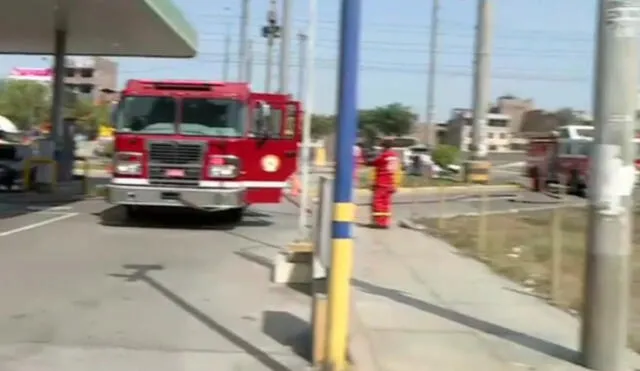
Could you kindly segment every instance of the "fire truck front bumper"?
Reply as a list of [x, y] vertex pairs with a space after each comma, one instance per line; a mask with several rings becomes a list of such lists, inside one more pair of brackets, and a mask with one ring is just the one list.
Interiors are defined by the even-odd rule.
[[246, 189], [242, 188], [193, 188], [171, 187], [145, 186], [114, 184], [107, 185], [107, 201], [112, 204], [117, 205], [145, 206], [162, 207], [182, 207], [211, 210], [220, 210], [234, 208], [246, 207], [245, 198]]

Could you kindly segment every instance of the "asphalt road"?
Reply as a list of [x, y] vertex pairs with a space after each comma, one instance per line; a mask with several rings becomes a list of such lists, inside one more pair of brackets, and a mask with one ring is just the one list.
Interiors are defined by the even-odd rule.
[[101, 201], [86, 201], [55, 210], [35, 212], [0, 220], [0, 293], [3, 299], [0, 308], [0, 371], [64, 370], [69, 371], [154, 370], [158, 371], [251, 370], [303, 370], [307, 363], [300, 355], [308, 352], [309, 299], [295, 290], [270, 284], [268, 264], [278, 248], [295, 238], [296, 209], [287, 204], [253, 209], [251, 215], [238, 227], [190, 214], [153, 215], [133, 225], [124, 220], [121, 210], [111, 209]]

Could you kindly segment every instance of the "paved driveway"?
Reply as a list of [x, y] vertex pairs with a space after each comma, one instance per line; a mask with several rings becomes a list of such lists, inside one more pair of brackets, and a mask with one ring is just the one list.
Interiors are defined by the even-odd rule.
[[295, 237], [296, 211], [287, 205], [255, 209], [245, 222], [235, 228], [193, 215], [155, 215], [132, 226], [124, 221], [120, 210], [112, 209], [100, 201], [86, 201], [61, 209], [37, 212], [0, 220], [0, 366], [2, 371], [27, 371], [56, 370], [67, 371], [132, 370], [176, 371], [225, 370], [303, 370], [307, 362], [299, 355], [308, 352], [308, 324], [310, 305], [307, 297], [288, 288], [271, 285], [269, 278], [269, 269], [264, 262], [270, 260], [278, 247]]

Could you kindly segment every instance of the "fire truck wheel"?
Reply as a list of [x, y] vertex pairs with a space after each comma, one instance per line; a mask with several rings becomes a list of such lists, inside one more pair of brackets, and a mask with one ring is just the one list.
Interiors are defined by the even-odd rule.
[[587, 188], [581, 181], [578, 173], [576, 172], [572, 172], [572, 174], [568, 184], [567, 183], [568, 193], [570, 194], [582, 197], [586, 196], [586, 188]]
[[244, 216], [245, 210], [244, 206], [240, 208], [236, 208], [232, 209], [226, 211], [227, 217], [230, 223], [237, 224], [241, 222]]
[[139, 207], [131, 205], [126, 205], [125, 208], [125, 212], [126, 218], [131, 220], [135, 219], [139, 217], [141, 213], [141, 209]]

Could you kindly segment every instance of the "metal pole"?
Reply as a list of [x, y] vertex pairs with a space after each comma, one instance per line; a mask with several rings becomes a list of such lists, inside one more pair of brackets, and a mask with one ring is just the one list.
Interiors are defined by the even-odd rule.
[[303, 63], [299, 67], [302, 71], [299, 78], [301, 87], [304, 85], [304, 92], [303, 104], [304, 110], [302, 148], [300, 160], [301, 178], [301, 190], [299, 222], [299, 230], [301, 237], [303, 237], [307, 226], [308, 218], [306, 211], [309, 207], [310, 165], [311, 122], [313, 111], [314, 88], [315, 84], [314, 78], [315, 38], [317, 23], [317, 0], [308, 0], [308, 22], [306, 38], [306, 42], [302, 43], [305, 47], [304, 51], [301, 44], [301, 61], [306, 60], [307, 75], [306, 80], [303, 75], [304, 70]]
[[273, 55], [275, 39], [279, 36], [280, 30], [277, 24], [277, 6], [275, 0], [270, 0], [270, 9], [267, 16], [267, 26], [263, 28], [263, 36], [267, 38], [267, 56], [265, 76], [265, 93], [271, 93], [271, 87], [273, 68]]
[[241, 20], [240, 24], [239, 37], [239, 48], [238, 77], [238, 81], [248, 81], [246, 74], [248, 56], [247, 56], [249, 28], [250, 26], [250, 0], [242, 0]]
[[245, 81], [251, 84], [253, 79], [253, 42], [250, 38], [248, 41], [247, 39], [247, 53], [246, 62], [245, 69], [246, 67], [245, 77]]
[[583, 365], [592, 370], [605, 371], [621, 371], [625, 369], [630, 281], [630, 267], [633, 201], [632, 195], [635, 179], [634, 161], [636, 153], [634, 145], [637, 83], [638, 79], [638, 47], [637, 42], [638, 0], [600, 0], [599, 4], [594, 107], [595, 128], [594, 147], [592, 153], [588, 235], [581, 347]]
[[328, 333], [328, 346], [327, 359], [332, 371], [345, 371], [347, 366], [346, 357], [349, 320], [350, 282], [353, 266], [353, 237], [352, 232], [355, 210], [353, 202], [353, 185], [354, 163], [353, 148], [356, 138], [358, 114], [358, 103], [357, 99], [360, 45], [361, 15], [361, 0], [342, 0], [340, 38], [338, 88], [338, 119], [336, 143], [336, 157], [341, 161], [336, 161], [334, 195], [334, 210], [332, 230], [332, 244], [331, 265], [329, 274]]
[[439, 0], [433, 0], [432, 8], [429, 50], [428, 82], [427, 89], [427, 101], [426, 124], [429, 126], [427, 132], [428, 136], [427, 140], [429, 145], [433, 147], [437, 144], [437, 131], [434, 120], [435, 112], [435, 91], [437, 59], [439, 20]]
[[229, 81], [230, 65], [230, 55], [231, 51], [230, 49], [231, 43], [230, 28], [230, 24], [227, 28], [227, 30], [225, 38], [225, 53], [223, 65], [223, 81]]
[[490, 0], [478, 0], [477, 17], [477, 24], [475, 46], [475, 59], [473, 89], [473, 110], [472, 133], [472, 160], [484, 160], [487, 155], [487, 150], [485, 140], [485, 130], [488, 106], [489, 102], [490, 76], [490, 53], [491, 49], [490, 42], [493, 24], [492, 17], [492, 6]]
[[306, 59], [307, 35], [301, 32], [298, 34], [299, 46], [299, 50], [298, 54], [299, 58], [298, 67], [298, 91], [297, 95], [298, 99], [302, 101], [305, 100], [305, 85], [306, 63]]
[[273, 68], [273, 54], [274, 40], [273, 36], [269, 36], [267, 42], [267, 54], [265, 78], [265, 90], [266, 94], [271, 92], [271, 87]]
[[281, 30], [280, 53], [279, 90], [279, 92], [283, 94], [288, 94], [290, 91], [289, 81], [290, 69], [290, 59], [292, 35], [292, 8], [291, 10], [292, 0], [282, 0], [282, 26]]

